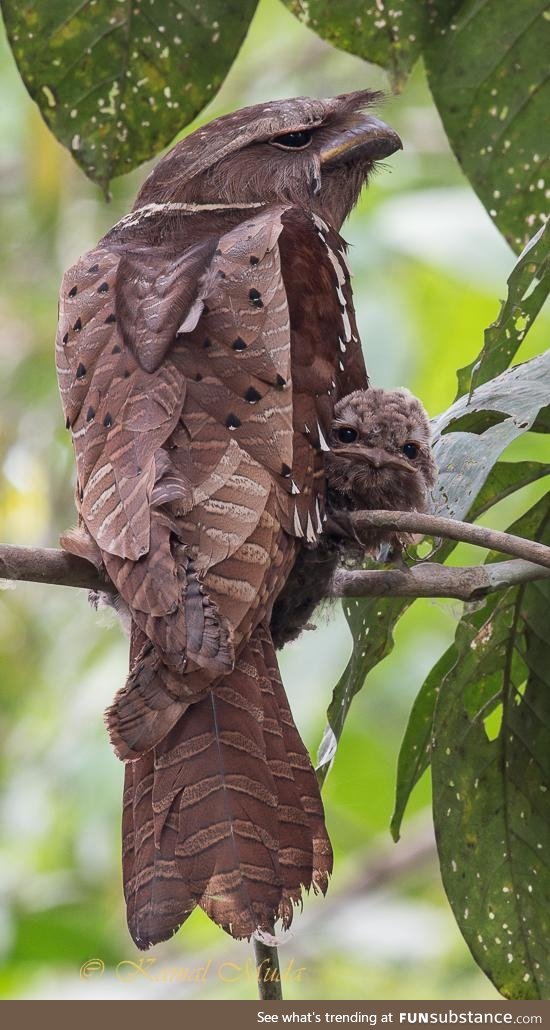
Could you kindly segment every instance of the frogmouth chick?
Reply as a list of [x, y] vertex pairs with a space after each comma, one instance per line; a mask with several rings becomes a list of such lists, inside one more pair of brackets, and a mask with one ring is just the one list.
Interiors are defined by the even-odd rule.
[[[345, 525], [341, 512], [377, 509], [424, 512], [428, 510], [430, 493], [436, 478], [436, 468], [431, 449], [431, 435], [428, 417], [420, 401], [405, 389], [389, 390], [372, 388], [349, 394], [336, 403], [329, 441], [330, 450], [325, 456], [328, 496], [328, 534]], [[398, 552], [413, 539], [382, 528], [371, 527], [361, 537], [366, 549], [376, 557], [382, 544], [389, 545], [392, 550]]]
[[271, 628], [275, 644], [278, 648], [299, 636], [319, 603], [330, 596], [331, 581], [337, 566], [343, 558], [360, 559], [365, 552], [379, 558], [383, 554], [396, 558], [408, 543], [418, 542], [418, 538], [381, 528], [372, 527], [362, 531], [360, 542], [354, 531], [349, 515], [351, 511], [377, 509], [426, 512], [429, 508], [430, 491], [436, 481], [436, 467], [431, 449], [431, 433], [427, 415], [420, 401], [406, 389], [389, 390], [372, 388], [347, 394], [336, 404], [328, 442], [330, 450], [325, 453], [325, 467], [327, 482], [327, 518], [323, 535], [315, 548], [303, 548], [288, 580], [273, 609]]

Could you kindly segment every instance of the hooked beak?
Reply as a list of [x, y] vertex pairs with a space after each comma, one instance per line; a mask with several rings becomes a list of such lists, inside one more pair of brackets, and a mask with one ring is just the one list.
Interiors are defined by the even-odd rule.
[[364, 157], [373, 162], [387, 157], [403, 147], [402, 142], [398, 134], [386, 124], [374, 116], [358, 114], [354, 123], [337, 133], [329, 144], [320, 153], [320, 165], [343, 162], [360, 157]]

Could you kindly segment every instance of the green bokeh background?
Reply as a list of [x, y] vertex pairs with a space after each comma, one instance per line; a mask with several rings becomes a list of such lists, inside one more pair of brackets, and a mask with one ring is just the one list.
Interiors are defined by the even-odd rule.
[[[110, 750], [101, 714], [125, 675], [127, 643], [108, 616], [91, 611], [82, 592], [23, 584], [0, 593], [0, 998], [255, 998], [251, 948], [232, 941], [197, 911], [175, 938], [142, 958], [126, 932], [121, 886], [119, 836], [122, 769]], [[400, 844], [392, 846], [387, 829], [392, 808], [397, 752], [412, 700], [424, 676], [453, 638], [459, 603], [418, 602], [398, 626], [395, 649], [355, 701], [324, 794], [337, 863], [327, 900], [308, 899], [280, 953], [288, 998], [466, 999], [496, 997], [496, 992], [475, 966], [448, 909], [430, 843], [429, 784], [426, 776], [416, 790]], [[496, 315], [514, 259], [456, 165], [419, 66], [400, 97], [387, 100], [381, 113], [403, 136], [405, 150], [382, 166], [344, 231], [351, 247], [357, 314], [372, 379], [376, 385], [407, 385], [422, 397], [431, 415], [448, 406], [455, 393], [455, 371], [480, 351], [483, 329]], [[73, 519], [73, 463], [57, 394], [53, 353], [58, 285], [65, 268], [129, 208], [146, 168], [115, 182], [109, 207], [47, 131], [22, 85], [3, 37], [0, 43], [0, 237], [0, 541], [52, 546]], [[326, 95], [367, 86], [388, 88], [384, 73], [321, 42], [274, 0], [262, 0], [243, 49], [221, 91], [204, 114], [203, 121], [249, 102], [296, 94]], [[336, 610], [321, 617], [318, 628], [282, 653], [282, 672], [299, 728], [313, 754], [320, 739], [330, 692], [349, 655], [350, 640], [343, 616]], [[540, 484], [501, 504], [489, 518], [502, 529], [545, 490]], [[519, 356], [529, 357], [547, 346], [548, 316], [540, 316]], [[505, 456], [543, 458], [544, 442], [528, 435]], [[99, 958], [105, 970], [81, 977], [81, 965]], [[454, 561], [479, 560], [481, 552], [461, 547]]]

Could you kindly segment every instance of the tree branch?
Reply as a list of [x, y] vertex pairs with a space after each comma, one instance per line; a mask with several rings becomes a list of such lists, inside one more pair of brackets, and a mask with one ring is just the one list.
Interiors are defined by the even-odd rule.
[[364, 510], [349, 513], [350, 520], [359, 537], [362, 531], [371, 527], [392, 529], [398, 532], [417, 533], [474, 544], [485, 548], [514, 556], [550, 568], [550, 547], [537, 542], [500, 531], [461, 521], [417, 512], [408, 512], [377, 510], [369, 511]]
[[431, 563], [425, 563], [406, 570], [393, 569], [379, 570], [336, 571], [330, 596], [341, 597], [447, 597], [469, 602], [482, 599], [490, 593], [514, 585], [550, 577], [550, 569], [534, 563], [516, 559], [482, 566], [472, 566], [453, 568]]
[[[424, 562], [410, 568], [348, 571], [341, 569], [335, 575], [331, 592], [334, 597], [394, 596], [399, 597], [451, 597], [466, 601], [480, 600], [491, 592], [520, 583], [550, 577], [550, 548], [537, 542], [460, 521], [413, 512], [362, 511], [350, 513], [351, 524], [357, 536], [370, 527], [387, 528], [397, 532], [418, 533], [467, 542], [515, 556], [514, 560], [479, 566], [451, 568], [435, 563]], [[114, 592], [113, 584], [90, 562], [62, 550], [0, 545], [0, 579], [43, 583]], [[255, 939], [254, 946], [257, 968], [259, 998], [264, 1001], [282, 999], [282, 993], [277, 949]]]
[[115, 592], [112, 583], [90, 562], [62, 550], [49, 548], [43, 549], [31, 547], [0, 545], [0, 579], [19, 581], [26, 581]]
[[[517, 556], [515, 560], [484, 565], [452, 568], [435, 563], [423, 562], [409, 569], [340, 570], [336, 573], [331, 594], [335, 597], [387, 596], [406, 597], [449, 597], [467, 601], [477, 600], [496, 590], [550, 576], [550, 548], [540, 543], [495, 530], [445, 518], [413, 512], [361, 511], [350, 513], [351, 523], [358, 534], [372, 526], [388, 528], [398, 532], [423, 533], [471, 543]], [[44, 549], [0, 544], [0, 579], [45, 583], [113, 592], [113, 585], [95, 566], [83, 559], [59, 549]]]

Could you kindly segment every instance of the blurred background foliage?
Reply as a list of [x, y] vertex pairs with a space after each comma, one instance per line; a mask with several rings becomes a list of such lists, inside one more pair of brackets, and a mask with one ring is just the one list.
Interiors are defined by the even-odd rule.
[[[82, 592], [23, 584], [0, 592], [0, 994], [3, 998], [211, 998], [256, 997], [250, 947], [234, 943], [197, 911], [177, 936], [142, 959], [126, 933], [120, 874], [120, 803], [122, 769], [110, 750], [100, 714], [125, 676], [127, 645], [115, 624], [89, 608]], [[498, 995], [473, 962], [446, 904], [430, 839], [427, 778], [417, 787], [399, 846], [391, 845], [387, 828], [392, 810], [397, 752], [412, 701], [430, 667], [451, 642], [461, 607], [456, 602], [420, 601], [399, 622], [394, 653], [373, 672], [368, 689], [357, 696], [324, 791], [328, 825], [335, 847], [336, 867], [327, 901], [309, 898], [280, 954], [288, 998], [492, 998]], [[387, 98], [382, 115], [402, 134], [405, 150], [381, 168], [344, 231], [351, 247], [357, 315], [374, 384], [411, 387], [434, 415], [450, 404], [456, 392], [455, 370], [479, 353], [484, 328], [496, 317], [514, 257], [459, 170], [440, 123], [419, 65], [399, 98]], [[73, 460], [57, 394], [53, 355], [57, 292], [63, 270], [129, 208], [146, 168], [113, 182], [113, 202], [108, 206], [46, 129], [23, 87], [4, 39], [0, 40], [0, 196], [0, 541], [55, 546], [60, 531], [73, 522]], [[365, 87], [388, 88], [384, 72], [326, 45], [293, 18], [278, 0], [261, 0], [246, 42], [220, 93], [203, 113], [202, 121], [261, 99], [301, 94], [325, 95]], [[283, 652], [282, 671], [297, 722], [312, 753], [317, 749], [332, 688], [350, 653], [350, 640], [342, 614], [324, 613], [317, 629]], [[491, 512], [491, 524], [503, 529], [545, 491], [541, 482], [514, 495]], [[518, 359], [528, 358], [546, 347], [549, 319], [542, 314], [529, 334]], [[544, 439], [529, 434], [507, 451], [506, 459], [543, 458]], [[79, 968], [92, 957], [103, 960], [105, 971], [82, 978]], [[454, 561], [480, 561], [480, 551], [460, 546]]]

